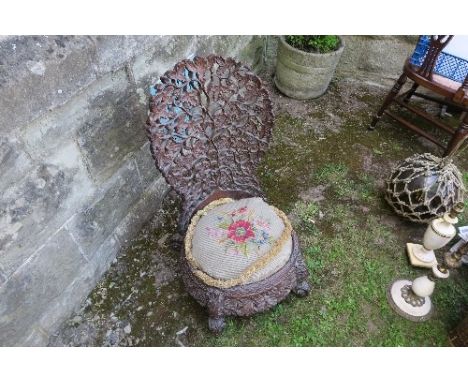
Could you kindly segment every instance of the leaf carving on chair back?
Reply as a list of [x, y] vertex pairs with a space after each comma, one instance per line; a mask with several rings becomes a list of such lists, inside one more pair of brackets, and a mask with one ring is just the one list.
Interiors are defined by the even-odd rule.
[[189, 209], [211, 194], [215, 189], [228, 190], [240, 190], [259, 193], [260, 188], [254, 172], [269, 143], [273, 121], [272, 107], [270, 97], [261, 80], [246, 67], [232, 59], [212, 55], [205, 58], [197, 57], [193, 60], [183, 60], [160, 78], [160, 82], [154, 86], [156, 93], [150, 100], [150, 113], [146, 124], [153, 157], [168, 183], [183, 197], [185, 203]]

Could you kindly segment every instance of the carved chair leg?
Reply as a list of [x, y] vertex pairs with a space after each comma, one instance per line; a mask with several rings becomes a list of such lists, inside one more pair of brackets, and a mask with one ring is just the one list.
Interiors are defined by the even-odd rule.
[[183, 235], [179, 232], [177, 232], [171, 237], [170, 241], [170, 245], [175, 251], [179, 251], [181, 250], [183, 245], [184, 239]]
[[468, 112], [464, 117], [460, 125], [455, 132], [446, 149], [443, 156], [448, 156], [454, 154], [460, 147], [461, 146], [468, 135]]
[[384, 112], [398, 94], [400, 91], [405, 82], [406, 82], [407, 78], [406, 74], [402, 74], [396, 82], [386, 97], [381, 107], [377, 113], [374, 117], [369, 128], [370, 130], [374, 130], [377, 123], [381, 118]]
[[223, 312], [223, 305], [224, 301], [223, 296], [220, 292], [215, 290], [210, 292], [208, 296], [208, 303], [207, 305], [209, 318], [208, 319], [208, 324], [210, 331], [216, 334], [220, 334], [223, 330], [225, 326], [225, 318]]
[[300, 282], [292, 289], [293, 293], [300, 297], [304, 297], [308, 295], [310, 291], [310, 287], [309, 283], [305, 280], [304, 280]]
[[406, 103], [408, 103], [415, 92], [419, 86], [416, 82], [414, 82], [411, 88], [405, 97], [403, 101]]
[[209, 330], [215, 334], [219, 334], [224, 330], [225, 326], [225, 320], [224, 316], [209, 316], [208, 320], [208, 324]]
[[295, 270], [296, 272], [296, 278], [297, 282], [295, 286], [292, 291], [300, 297], [304, 297], [308, 295], [310, 291], [310, 286], [307, 280], [309, 273], [307, 269], [306, 265], [301, 255], [297, 257]]

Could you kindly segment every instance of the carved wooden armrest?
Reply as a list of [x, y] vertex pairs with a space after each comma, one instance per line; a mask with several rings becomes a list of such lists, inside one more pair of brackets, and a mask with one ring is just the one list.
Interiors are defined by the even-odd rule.
[[463, 102], [467, 97], [468, 99], [468, 76], [467, 74], [463, 83], [460, 87], [455, 94], [453, 98], [453, 101], [459, 103], [463, 103]]

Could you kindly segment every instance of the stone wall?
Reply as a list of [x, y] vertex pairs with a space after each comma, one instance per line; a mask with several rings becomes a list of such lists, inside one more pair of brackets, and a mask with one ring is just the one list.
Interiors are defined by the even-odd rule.
[[168, 188], [153, 164], [144, 130], [144, 122], [147, 116], [148, 90], [161, 74], [183, 58], [212, 53], [234, 56], [258, 70], [262, 63], [263, 38], [248, 36], [80, 36], [12, 37], [0, 39], [0, 339], [0, 345], [45, 345], [49, 336], [86, 296], [106, 270], [120, 248], [157, 209]]
[[344, 41], [346, 46], [336, 72], [337, 76], [362, 78], [363, 77], [372, 77], [379, 81], [392, 80], [392, 82], [397, 79], [402, 72], [404, 62], [414, 49], [417, 42], [418, 36], [403, 36], [344, 36]]
[[[0, 345], [45, 345], [48, 338], [84, 299], [107, 269], [119, 250], [157, 209], [169, 188], [153, 165], [144, 131], [149, 87], [161, 74], [183, 58], [212, 53], [233, 56], [253, 67], [272, 75], [275, 67], [277, 42], [275, 36], [116, 36], [94, 37], [49, 36], [45, 37], [0, 37]], [[414, 45], [414, 38], [385, 36], [365, 37], [345, 36], [346, 47], [336, 73], [341, 76], [358, 77], [371, 73], [375, 78], [396, 78], [405, 57]]]

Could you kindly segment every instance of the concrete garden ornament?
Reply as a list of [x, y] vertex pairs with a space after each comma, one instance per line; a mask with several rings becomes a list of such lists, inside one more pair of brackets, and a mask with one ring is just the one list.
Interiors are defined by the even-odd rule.
[[275, 85], [282, 93], [292, 98], [299, 99], [306, 99], [317, 98], [325, 93], [335, 72], [336, 67], [344, 49], [344, 42], [340, 36], [281, 36], [279, 40], [277, 56], [277, 62], [275, 80]]
[[432, 268], [432, 274], [421, 276], [412, 281], [404, 279], [396, 280], [390, 287], [387, 293], [388, 300], [392, 308], [400, 315], [409, 320], [418, 322], [425, 321], [430, 318], [433, 312], [433, 306], [430, 297], [434, 291], [436, 279], [445, 279], [449, 277], [449, 271], [444, 267], [435, 264]]
[[430, 318], [433, 312], [433, 306], [430, 297], [434, 291], [436, 280], [449, 278], [449, 268], [455, 268], [461, 266], [461, 257], [466, 249], [465, 246], [456, 251], [451, 253], [446, 253], [444, 257], [444, 264], [438, 264], [433, 251], [447, 244], [456, 235], [456, 228], [452, 225], [458, 223], [457, 215], [463, 211], [463, 203], [458, 203], [450, 213], [445, 215], [442, 219], [435, 219], [429, 226], [424, 236], [424, 245], [408, 247], [408, 254], [413, 265], [428, 267], [433, 271], [428, 275], [421, 276], [412, 281], [404, 279], [394, 281], [390, 286], [387, 292], [387, 298], [392, 308], [400, 315], [409, 320], [418, 322], [426, 320]]
[[426, 153], [413, 155], [398, 164], [393, 170], [387, 182], [385, 198], [397, 214], [414, 222], [425, 223], [448, 212], [459, 202], [463, 201], [465, 189], [460, 171], [452, 162], [452, 157], [439, 158], [430, 154]]
[[454, 206], [452, 211], [443, 215], [443, 217], [432, 220], [429, 224], [425, 232], [422, 245], [419, 244], [407, 243], [407, 251], [411, 264], [415, 266], [430, 268], [437, 264], [437, 262], [434, 251], [443, 247], [451, 241], [455, 236], [457, 232], [455, 226], [458, 222], [457, 215], [463, 211], [463, 203], [459, 203]]

